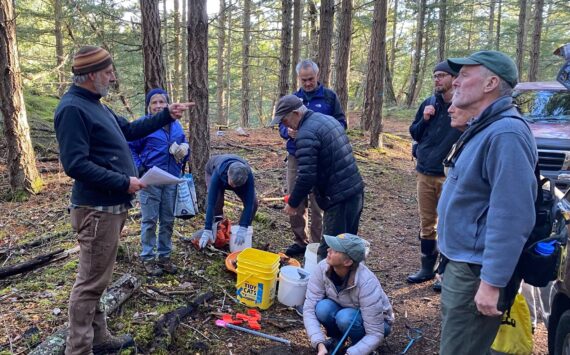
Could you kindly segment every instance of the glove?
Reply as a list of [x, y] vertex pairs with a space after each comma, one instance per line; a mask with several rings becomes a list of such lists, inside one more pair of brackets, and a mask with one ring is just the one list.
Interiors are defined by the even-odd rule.
[[178, 163], [181, 163], [188, 153], [189, 149], [189, 145], [186, 143], [178, 144], [175, 142], [170, 146], [169, 151], [175, 158]]
[[199, 245], [200, 249], [202, 249], [207, 246], [208, 243], [210, 242], [214, 242], [214, 236], [212, 230], [204, 230], [201, 237], [200, 236]]
[[245, 241], [247, 233], [247, 227], [240, 226], [236, 234], [235, 243], [236, 245], [240, 246], [245, 243]]

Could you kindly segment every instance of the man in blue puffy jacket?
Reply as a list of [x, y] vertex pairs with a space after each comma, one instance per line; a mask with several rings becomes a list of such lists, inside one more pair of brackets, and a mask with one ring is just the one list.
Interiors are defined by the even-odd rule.
[[[347, 125], [345, 115], [335, 91], [325, 87], [317, 81], [319, 70], [318, 65], [311, 60], [307, 59], [297, 64], [296, 70], [301, 87], [293, 94], [302, 99], [303, 104], [309, 109], [335, 118], [346, 129]], [[294, 243], [288, 247], [285, 253], [289, 256], [301, 255], [305, 252], [306, 245], [310, 242], [316, 243], [320, 241], [322, 233], [323, 215], [323, 210], [319, 207], [314, 194], [310, 193], [297, 208], [296, 214], [289, 217], [292, 231], [294, 235]], [[280, 136], [287, 141], [286, 148], [288, 153], [287, 160], [287, 186], [288, 194], [292, 193], [297, 175], [298, 163], [295, 155], [297, 148], [296, 144], [297, 130], [286, 127], [283, 123], [279, 123]], [[309, 208], [311, 213], [310, 238], [308, 237], [309, 223]]]
[[[147, 273], [152, 276], [159, 276], [164, 272], [172, 274], [177, 272], [177, 268], [171, 261], [172, 244], [171, 239], [175, 217], [174, 212], [177, 185], [151, 185], [139, 191], [139, 198], [141, 206], [141, 235], [142, 249], [140, 257]], [[141, 176], [145, 171], [155, 166], [175, 176], [180, 176], [184, 164], [187, 160], [189, 155], [189, 148], [181, 124], [177, 121], [173, 121], [147, 136], [129, 143], [132, 155]], [[168, 94], [163, 89], [157, 88], [150, 91], [146, 96], [145, 104], [148, 114], [138, 119], [145, 121], [168, 106]], [[159, 224], [158, 245], [156, 231], [157, 222]]]

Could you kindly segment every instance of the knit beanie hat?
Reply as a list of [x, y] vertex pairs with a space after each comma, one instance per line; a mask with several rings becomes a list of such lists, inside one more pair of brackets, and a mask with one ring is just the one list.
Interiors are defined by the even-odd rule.
[[94, 46], [82, 46], [76, 53], [73, 58], [72, 73], [76, 75], [82, 75], [102, 70], [113, 63], [112, 59], [108, 51], [100, 47]]
[[448, 60], [446, 60], [437, 64], [434, 68], [433, 72], [440, 71], [442, 71], [447, 73], [455, 77], [458, 75], [458, 72], [452, 69], [449, 65], [447, 61]]
[[147, 94], [145, 98], [145, 107], [149, 108], [148, 107], [153, 96], [157, 94], [160, 94], [164, 96], [166, 100], [167, 103], [170, 103], [168, 94], [167, 93], [164, 89], [160, 88], [156, 88], [151, 90], [147, 93]]

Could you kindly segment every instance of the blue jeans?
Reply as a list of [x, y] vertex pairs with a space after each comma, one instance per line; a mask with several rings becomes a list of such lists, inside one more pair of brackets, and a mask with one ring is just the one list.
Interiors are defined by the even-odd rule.
[[[316, 316], [319, 321], [325, 328], [327, 332], [327, 336], [340, 340], [351, 324], [358, 310], [354, 308], [343, 308], [335, 302], [326, 298], [318, 302], [315, 309]], [[361, 313], [358, 313], [353, 325], [348, 334], [348, 336], [351, 340], [352, 344], [355, 344], [363, 338], [366, 334]], [[391, 331], [391, 326], [386, 322], [384, 322], [384, 335], [385, 337], [389, 335]]]
[[[141, 259], [146, 260], [154, 259], [157, 254], [159, 258], [165, 258], [170, 256], [172, 249], [172, 245], [171, 238], [173, 230], [174, 218], [174, 206], [176, 198], [176, 189], [177, 185], [161, 185], [157, 186], [149, 186], [143, 189], [139, 193], [139, 198], [141, 206], [141, 238], [142, 246]], [[157, 244], [156, 227], [159, 223], [158, 242], [158, 247]]]

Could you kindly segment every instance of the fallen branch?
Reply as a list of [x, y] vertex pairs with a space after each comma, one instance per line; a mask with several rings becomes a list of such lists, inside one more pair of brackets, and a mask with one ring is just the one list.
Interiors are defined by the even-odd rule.
[[[109, 287], [100, 300], [100, 306], [109, 314], [113, 312], [134, 293], [134, 291], [140, 287], [141, 281], [133, 275], [129, 274], [125, 274]], [[32, 355], [63, 355], [65, 348], [66, 340], [69, 333], [69, 328], [66, 327], [57, 331], [48, 337], [29, 354]]]
[[156, 322], [154, 326], [154, 333], [155, 337], [152, 342], [149, 351], [151, 353], [158, 349], [167, 349], [173, 338], [177, 327], [189, 316], [195, 312], [200, 304], [207, 301], [213, 297], [213, 292], [208, 292], [196, 297], [189, 305], [188, 305], [162, 315]]
[[55, 256], [64, 252], [64, 249], [60, 249], [53, 252], [46, 254], [38, 256], [30, 260], [21, 263], [0, 268], [0, 280], [10, 276], [26, 272], [48, 263], [53, 260]]
[[46, 244], [51, 241], [55, 239], [60, 237], [64, 237], [72, 233], [69, 230], [46, 235], [32, 241], [14, 246], [9, 248], [0, 249], [0, 256], [16, 251], [24, 250], [29, 249]]

